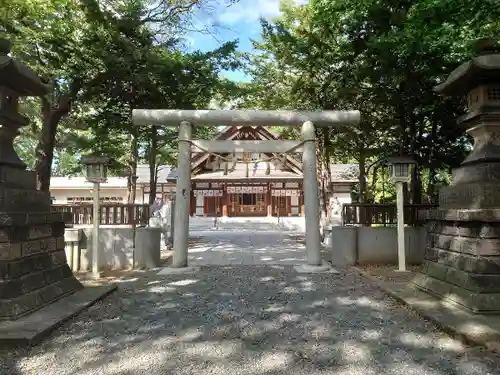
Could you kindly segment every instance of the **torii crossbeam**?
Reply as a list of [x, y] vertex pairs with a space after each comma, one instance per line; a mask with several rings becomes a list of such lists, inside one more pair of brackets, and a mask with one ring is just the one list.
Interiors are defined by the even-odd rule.
[[[249, 152], [259, 152], [263, 150], [271, 152], [302, 152], [303, 170], [304, 207], [305, 211], [307, 264], [313, 267], [322, 266], [320, 228], [319, 192], [316, 167], [315, 125], [327, 127], [350, 125], [360, 123], [360, 111], [282, 111], [248, 110], [157, 110], [135, 109], [131, 112], [134, 125], [179, 126], [179, 144], [176, 193], [173, 261], [172, 266], [176, 268], [188, 267], [189, 211], [191, 184], [191, 154], [201, 147], [210, 152], [230, 153], [242, 151]], [[191, 140], [192, 126], [208, 126], [221, 126], [225, 125], [284, 126], [301, 126], [301, 142], [270, 140], [233, 143], [222, 141]]]

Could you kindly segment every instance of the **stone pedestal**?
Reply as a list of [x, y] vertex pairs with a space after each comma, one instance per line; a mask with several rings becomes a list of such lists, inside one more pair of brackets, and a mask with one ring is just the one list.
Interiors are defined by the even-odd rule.
[[457, 120], [474, 139], [474, 147], [471, 153], [454, 173], [451, 185], [440, 191], [439, 209], [427, 213], [428, 238], [425, 250], [423, 270], [413, 281], [414, 286], [444, 300], [460, 306], [473, 313], [490, 314], [500, 314], [500, 56], [500, 48], [494, 43], [482, 40], [478, 56], [456, 69], [436, 90], [445, 95], [468, 95], [468, 112]]
[[500, 209], [461, 210], [457, 209], [439, 209], [428, 213], [428, 235], [425, 249], [423, 269], [412, 282], [416, 287], [451, 303], [456, 304], [474, 313], [500, 313]]
[[9, 41], [0, 38], [0, 239], [0, 346], [11, 345], [32, 345], [37, 343], [47, 334], [66, 320], [115, 290], [116, 286], [107, 286], [86, 288], [74, 277], [66, 259], [64, 234], [65, 222], [71, 220], [67, 213], [51, 213], [49, 192], [37, 190], [36, 173], [25, 170], [26, 166], [16, 153], [13, 144], [20, 128], [28, 124], [28, 118], [19, 113], [19, 98], [29, 96], [43, 96], [49, 94], [52, 88], [42, 82], [38, 76], [27, 66], [9, 56], [11, 45]]
[[500, 157], [491, 151], [487, 152], [476, 146], [481, 139], [491, 139], [491, 128], [482, 121], [474, 123], [475, 149], [458, 170], [454, 172], [452, 184], [440, 190], [439, 209], [427, 213], [428, 236], [425, 251], [422, 273], [413, 281], [414, 285], [423, 290], [447, 301], [461, 306], [474, 313], [500, 313]]
[[66, 261], [64, 234], [65, 224], [70, 218], [67, 214], [50, 212], [50, 198], [48, 192], [36, 191], [36, 176], [33, 172], [6, 166], [0, 166], [0, 320], [14, 320], [40, 309], [58, 299], [83, 288], [82, 284], [74, 277]]

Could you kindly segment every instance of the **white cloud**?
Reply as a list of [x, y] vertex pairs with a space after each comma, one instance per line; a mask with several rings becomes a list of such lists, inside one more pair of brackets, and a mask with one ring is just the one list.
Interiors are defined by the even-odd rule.
[[[241, 23], [255, 23], [259, 18], [263, 18], [267, 19], [279, 16], [280, 14], [280, 0], [240, 0], [239, 2], [224, 9], [218, 18], [219, 22], [228, 25], [235, 25]], [[305, 3], [309, 0], [296, 0], [297, 3]]]

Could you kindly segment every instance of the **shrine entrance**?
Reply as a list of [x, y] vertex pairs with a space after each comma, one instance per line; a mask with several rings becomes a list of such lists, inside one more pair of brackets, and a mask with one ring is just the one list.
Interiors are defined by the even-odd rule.
[[267, 208], [266, 195], [263, 193], [234, 193], [229, 195], [228, 217], [237, 216], [267, 216]]
[[[306, 254], [307, 266], [318, 267], [323, 263], [321, 253], [319, 195], [319, 188], [316, 164], [316, 148], [315, 125], [324, 126], [334, 126], [356, 124], [360, 121], [360, 111], [328, 111], [308, 112], [286, 111], [231, 110], [155, 110], [134, 109], [132, 115], [134, 125], [152, 125], [179, 126], [179, 144], [176, 193], [173, 260], [172, 267], [177, 268], [187, 267], [189, 231], [189, 221], [191, 201], [191, 153], [201, 151], [213, 154], [228, 168], [230, 163], [237, 163], [236, 154], [257, 153], [267, 154], [272, 153], [279, 154], [302, 153], [303, 175], [303, 199], [305, 219]], [[193, 126], [200, 125], [219, 126], [224, 125], [301, 126], [301, 141], [283, 140], [195, 140], [191, 138]], [[225, 208], [236, 215], [261, 215], [265, 212], [274, 216], [287, 216], [291, 202], [286, 193], [263, 197], [263, 192], [248, 190], [229, 192], [230, 202]], [[211, 205], [208, 211], [217, 213], [221, 208], [218, 200], [205, 200], [203, 204]], [[231, 158], [223, 157], [224, 154], [231, 154]], [[247, 172], [241, 179], [248, 177], [248, 163]]]

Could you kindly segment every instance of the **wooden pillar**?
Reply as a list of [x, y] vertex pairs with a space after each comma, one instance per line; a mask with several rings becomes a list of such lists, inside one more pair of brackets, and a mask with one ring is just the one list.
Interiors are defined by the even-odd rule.
[[223, 187], [223, 194], [222, 199], [223, 203], [222, 208], [222, 216], [227, 217], [228, 215], [228, 207], [229, 195], [227, 192], [227, 184], [224, 184]]
[[267, 186], [266, 200], [267, 208], [267, 216], [270, 217], [273, 215], [272, 210], [272, 202], [271, 187], [271, 183], [268, 183]]
[[300, 191], [299, 200], [299, 204], [300, 216], [304, 216], [304, 201], [303, 186], [303, 182], [300, 182], [299, 185], [299, 193]]
[[193, 191], [190, 191], [190, 200], [189, 198], [190, 204], [190, 216], [195, 216], [196, 210], [196, 204], [197, 206], [196, 198]]

